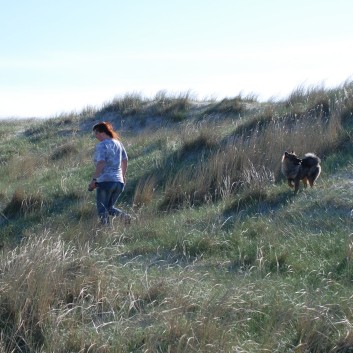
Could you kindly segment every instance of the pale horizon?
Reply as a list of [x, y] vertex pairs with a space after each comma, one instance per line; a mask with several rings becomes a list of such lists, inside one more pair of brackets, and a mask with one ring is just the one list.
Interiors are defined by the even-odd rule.
[[137, 93], [149, 99], [162, 90], [172, 93], [190, 92], [198, 99], [220, 99], [240, 95], [256, 95], [260, 101], [285, 98], [298, 87], [322, 86], [326, 88], [335, 88], [351, 80], [353, 73], [352, 63], [353, 50], [352, 46], [353, 30], [350, 25], [350, 16], [353, 11], [353, 3], [348, 0], [324, 1], [271, 1], [252, 0], [248, 2], [227, 0], [214, 1], [184, 0], [168, 3], [158, 0], [132, 2], [105, 0], [98, 2], [78, 0], [74, 2], [64, 0], [59, 3], [41, 0], [29, 0], [21, 5], [9, 2], [3, 3], [0, 18], [3, 26], [0, 50], [0, 118], [48, 117], [71, 112], [78, 112], [87, 107], [100, 107], [116, 98], [131, 93]]

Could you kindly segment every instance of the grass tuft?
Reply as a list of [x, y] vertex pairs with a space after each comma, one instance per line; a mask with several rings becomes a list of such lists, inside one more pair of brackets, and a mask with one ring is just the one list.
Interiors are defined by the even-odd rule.
[[41, 210], [43, 206], [44, 202], [44, 198], [40, 192], [30, 194], [26, 193], [22, 190], [19, 189], [14, 192], [10, 201], [6, 206], [3, 211], [4, 215], [9, 218], [22, 217], [32, 214]]
[[189, 92], [183, 93], [176, 95], [169, 94], [165, 91], [161, 91], [156, 94], [152, 110], [154, 114], [165, 117], [170, 118], [173, 122], [178, 122], [182, 121], [186, 119], [188, 110], [191, 106], [191, 93]]
[[110, 113], [115, 113], [119, 114], [123, 116], [133, 116], [142, 113], [144, 108], [145, 103], [145, 99], [140, 94], [136, 93], [125, 94], [123, 97], [117, 97], [110, 102], [104, 105], [100, 112], [101, 114]]
[[226, 98], [212, 106], [205, 112], [208, 114], [226, 114], [239, 115], [245, 111], [244, 103], [241, 97], [237, 97], [233, 98]]
[[52, 152], [51, 157], [50, 155], [51, 160], [55, 161], [66, 158], [79, 152], [78, 149], [74, 143], [70, 142], [71, 143], [66, 143], [58, 147]]

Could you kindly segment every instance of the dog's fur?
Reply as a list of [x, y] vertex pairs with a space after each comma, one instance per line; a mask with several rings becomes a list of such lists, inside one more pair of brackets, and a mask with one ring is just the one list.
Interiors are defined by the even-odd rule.
[[288, 180], [288, 184], [291, 188], [294, 187], [296, 194], [299, 189], [300, 180], [302, 180], [305, 188], [308, 183], [312, 188], [314, 184], [321, 172], [321, 167], [320, 165], [321, 161], [319, 157], [312, 153], [307, 153], [303, 159], [298, 158], [293, 151], [290, 153], [286, 151], [283, 155], [281, 168], [282, 172], [287, 179]]

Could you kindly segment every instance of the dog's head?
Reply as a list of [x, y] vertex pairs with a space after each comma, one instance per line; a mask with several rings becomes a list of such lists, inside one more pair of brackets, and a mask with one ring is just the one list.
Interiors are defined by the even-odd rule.
[[282, 158], [282, 162], [288, 162], [294, 165], [300, 165], [302, 161], [302, 160], [298, 158], [294, 152], [295, 151], [289, 152], [285, 151]]

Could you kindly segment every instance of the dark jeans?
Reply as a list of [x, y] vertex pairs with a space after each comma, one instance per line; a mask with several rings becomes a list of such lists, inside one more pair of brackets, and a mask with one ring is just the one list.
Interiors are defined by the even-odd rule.
[[109, 215], [114, 216], [124, 215], [124, 212], [114, 206], [120, 195], [124, 189], [124, 184], [119, 182], [101, 182], [97, 183], [96, 194], [96, 200], [98, 215], [100, 219], [103, 224], [109, 224]]

